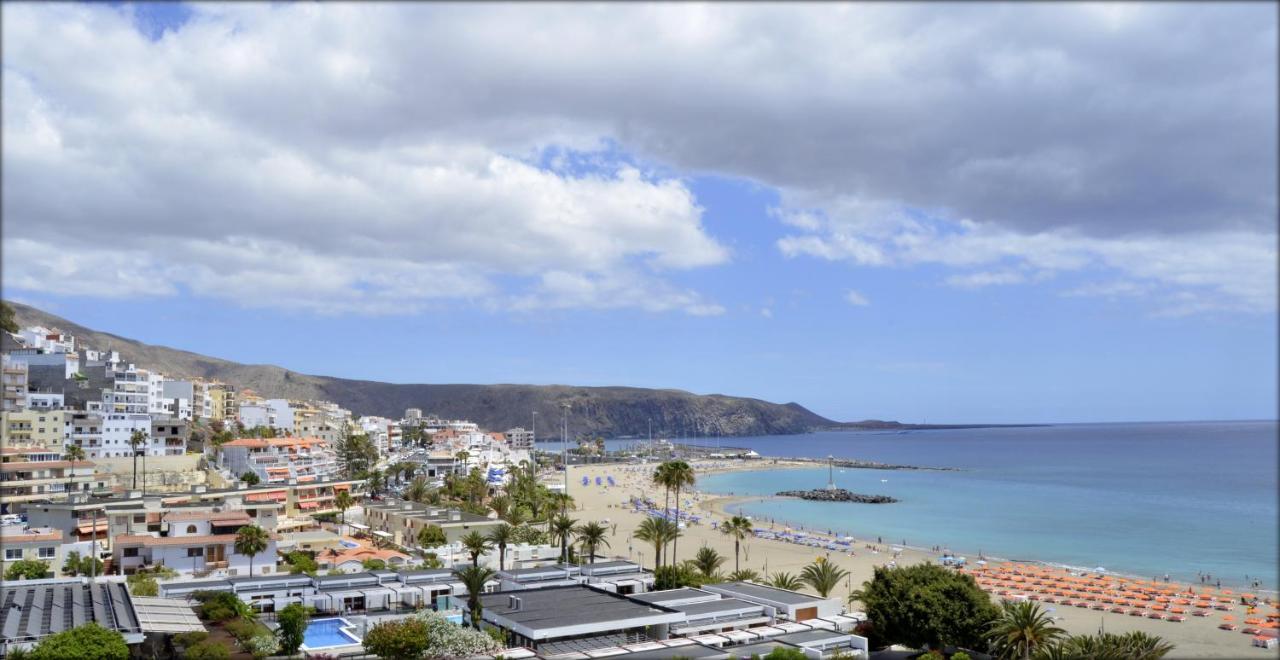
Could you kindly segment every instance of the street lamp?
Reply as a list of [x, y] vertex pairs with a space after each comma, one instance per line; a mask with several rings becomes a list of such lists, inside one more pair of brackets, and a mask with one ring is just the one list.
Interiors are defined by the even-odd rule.
[[563, 402], [561, 406], [563, 410], [562, 425], [562, 460], [564, 471], [564, 493], [565, 497], [562, 501], [562, 516], [566, 515], [566, 511], [568, 495], [569, 474], [567, 456], [567, 415], [571, 405], [567, 402]]

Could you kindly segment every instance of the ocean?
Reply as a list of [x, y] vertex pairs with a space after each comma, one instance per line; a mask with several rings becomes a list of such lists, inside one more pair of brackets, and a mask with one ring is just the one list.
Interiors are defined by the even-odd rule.
[[[791, 524], [922, 547], [942, 546], [974, 560], [979, 552], [1004, 559], [1035, 560], [1090, 569], [1100, 566], [1118, 573], [1196, 582], [1199, 571], [1236, 587], [1261, 579], [1263, 589], [1276, 590], [1280, 525], [1277, 518], [1277, 462], [1278, 426], [1276, 422], [1207, 422], [1057, 425], [1041, 427], [882, 432], [836, 432], [699, 441], [704, 444], [752, 448], [764, 456], [844, 457], [889, 463], [963, 468], [956, 472], [835, 469], [835, 485], [858, 493], [891, 495], [901, 502], [878, 505], [762, 499], [736, 505], [744, 514]], [[702, 476], [697, 486], [704, 492], [766, 496], [782, 490], [823, 487], [828, 480], [826, 467], [811, 469], [739, 472]]]

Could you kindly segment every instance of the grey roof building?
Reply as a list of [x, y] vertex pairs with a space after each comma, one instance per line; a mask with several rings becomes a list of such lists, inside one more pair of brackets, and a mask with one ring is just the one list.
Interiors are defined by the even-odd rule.
[[800, 621], [840, 614], [842, 608], [838, 598], [824, 598], [750, 582], [727, 582], [715, 584], [704, 585], [703, 590], [768, 606], [776, 609], [780, 617]]
[[576, 651], [586, 651], [669, 637], [669, 625], [683, 621], [686, 614], [669, 608], [636, 602], [625, 597], [590, 587], [578, 585], [572, 586], [490, 593], [482, 597], [482, 617], [485, 623], [511, 632], [511, 646], [526, 646], [545, 656]]
[[180, 632], [204, 629], [186, 603], [152, 598], [132, 598], [123, 582], [91, 582], [83, 578], [53, 580], [7, 581], [0, 590], [0, 642], [5, 650], [16, 648], [30, 648], [47, 636], [89, 623], [120, 632], [129, 644], [140, 643], [148, 632]]

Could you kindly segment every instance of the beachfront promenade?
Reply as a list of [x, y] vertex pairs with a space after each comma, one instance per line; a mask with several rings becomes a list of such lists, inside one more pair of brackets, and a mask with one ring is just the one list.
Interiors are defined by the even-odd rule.
[[[1280, 657], [1280, 651], [1252, 647], [1252, 636], [1241, 632], [1246, 627], [1264, 628], [1275, 605], [1265, 605], [1251, 613], [1243, 606], [1215, 600], [1237, 594], [1214, 591], [1214, 604], [1228, 606], [1231, 610], [1211, 609], [1213, 616], [1194, 616], [1194, 609], [1178, 614], [1168, 610], [1192, 608], [1206, 592], [1201, 585], [1162, 583], [1159, 594], [1152, 594], [1151, 607], [1143, 607], [1141, 616], [1128, 613], [1137, 606], [1127, 606], [1124, 613], [1112, 611], [1116, 606], [1094, 608], [1108, 603], [1085, 599], [1086, 607], [1077, 606], [1075, 597], [1070, 604], [1041, 599], [1059, 626], [1074, 634], [1139, 631], [1161, 636], [1178, 646], [1172, 657]], [[916, 547], [929, 539], [911, 539], [913, 546], [885, 544], [858, 534], [854, 512], [849, 519], [831, 520], [829, 527], [840, 536], [827, 536], [825, 532], [757, 521], [758, 534], [743, 544], [740, 556], [741, 568], [771, 573], [784, 572], [795, 574], [820, 555], [850, 571], [850, 579], [836, 592], [842, 596], [871, 578], [875, 567], [889, 565], [907, 566], [928, 561], [939, 563], [942, 553]], [[570, 515], [581, 520], [606, 521], [611, 530], [609, 550], [652, 567], [653, 547], [630, 536], [633, 530], [647, 516], [662, 512], [664, 492], [649, 481], [654, 465], [605, 465], [573, 466], [567, 479], [578, 510]], [[685, 525], [680, 539], [678, 559], [690, 559], [703, 544], [713, 548], [733, 562], [734, 542], [716, 529], [714, 524], [729, 517], [725, 508], [751, 498], [710, 496], [696, 490], [680, 495], [681, 518]], [[717, 471], [806, 468], [813, 463], [713, 460], [692, 463], [700, 476]], [[1017, 591], [1000, 582], [990, 581], [985, 587], [996, 597], [1030, 596], [1034, 593]], [[1036, 565], [1037, 579], [1078, 579], [1065, 570]], [[1234, 616], [1241, 629], [1233, 631], [1220, 629], [1222, 616]], [[989, 556], [992, 578], [1005, 566]], [[969, 557], [970, 569], [981, 569], [973, 557]], [[1149, 612], [1164, 612], [1165, 618], [1150, 618]], [[1184, 620], [1170, 620], [1168, 616], [1182, 616]], [[1191, 605], [1175, 602], [1184, 597]], [[1170, 597], [1172, 604], [1158, 601]]]

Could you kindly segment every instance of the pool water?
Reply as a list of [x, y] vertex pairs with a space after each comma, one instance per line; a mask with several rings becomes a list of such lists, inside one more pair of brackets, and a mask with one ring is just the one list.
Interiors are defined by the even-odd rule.
[[310, 621], [304, 633], [303, 650], [313, 650], [321, 648], [356, 644], [360, 644], [360, 640], [340, 629], [351, 625], [347, 620], [340, 618], [327, 618]]

